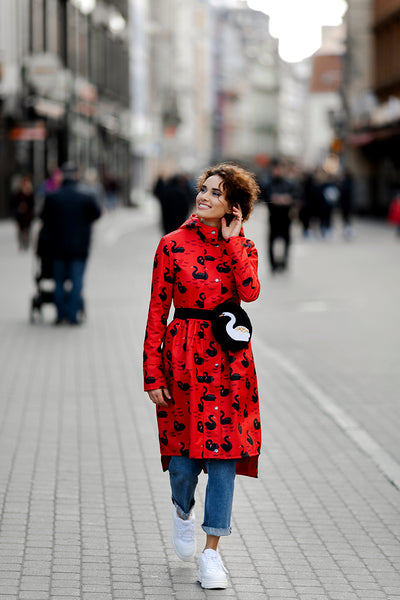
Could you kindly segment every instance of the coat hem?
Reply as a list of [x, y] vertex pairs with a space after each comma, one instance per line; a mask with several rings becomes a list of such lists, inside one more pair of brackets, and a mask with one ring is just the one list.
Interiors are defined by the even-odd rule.
[[[236, 474], [239, 475], [250, 476], [248, 477], [258, 478], [258, 466], [259, 454], [254, 456], [246, 457], [242, 457], [238, 458], [236, 465]], [[172, 456], [161, 455], [161, 460], [162, 468], [164, 472], [168, 470], [169, 464]], [[234, 456], [229, 458], [235, 458]], [[213, 460], [219, 460], [218, 458]], [[206, 472], [206, 469], [203, 470]]]

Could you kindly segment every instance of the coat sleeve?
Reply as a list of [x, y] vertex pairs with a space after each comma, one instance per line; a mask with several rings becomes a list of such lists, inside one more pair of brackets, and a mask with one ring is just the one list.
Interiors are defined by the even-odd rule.
[[237, 291], [241, 300], [248, 302], [254, 301], [258, 298], [260, 291], [260, 284], [257, 271], [258, 267], [258, 254], [254, 244], [252, 241], [242, 236], [233, 236], [226, 241], [226, 249], [229, 256], [230, 257], [236, 283]]
[[162, 353], [163, 344], [173, 295], [174, 276], [170, 256], [169, 245], [166, 240], [162, 238], [157, 249], [154, 260], [150, 302], [145, 336], [143, 357], [144, 387], [145, 391], [153, 390], [162, 387], [166, 387], [166, 381], [163, 370]]

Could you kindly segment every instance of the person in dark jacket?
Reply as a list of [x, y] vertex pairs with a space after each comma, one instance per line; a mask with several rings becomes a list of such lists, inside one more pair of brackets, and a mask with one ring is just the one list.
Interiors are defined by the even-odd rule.
[[340, 209], [343, 225], [343, 234], [346, 240], [351, 240], [353, 237], [352, 217], [353, 199], [353, 180], [351, 174], [347, 169], [340, 184], [340, 196], [339, 200], [340, 204]]
[[176, 230], [188, 217], [191, 206], [194, 202], [194, 196], [191, 190], [186, 176], [181, 174], [176, 174], [162, 184], [161, 188], [159, 184], [155, 192], [160, 200], [162, 216], [162, 223], [164, 234], [166, 234]]
[[299, 220], [302, 226], [302, 233], [304, 238], [306, 239], [310, 238], [313, 233], [313, 226], [314, 222], [319, 216], [319, 197], [317, 191], [314, 175], [312, 172], [307, 172], [302, 180], [300, 197]]
[[[277, 160], [271, 161], [272, 175], [269, 185], [265, 189], [263, 197], [267, 204], [269, 211], [269, 229], [268, 252], [271, 270], [273, 272], [286, 269], [288, 264], [290, 241], [291, 213], [294, 201], [294, 189], [292, 184], [284, 175], [284, 169], [282, 164]], [[279, 259], [276, 254], [275, 244], [278, 239], [282, 239], [284, 244], [283, 258]]]
[[[74, 325], [80, 323], [78, 316], [82, 306], [82, 295], [84, 275], [89, 253], [92, 223], [100, 217], [101, 210], [95, 196], [82, 189], [77, 180], [77, 167], [70, 162], [62, 166], [63, 182], [58, 190], [46, 196], [41, 216], [43, 224], [51, 241], [51, 250], [53, 258], [53, 272], [55, 283], [55, 301], [57, 312], [56, 325], [66, 322]], [[70, 281], [70, 290], [65, 290], [65, 281]]]

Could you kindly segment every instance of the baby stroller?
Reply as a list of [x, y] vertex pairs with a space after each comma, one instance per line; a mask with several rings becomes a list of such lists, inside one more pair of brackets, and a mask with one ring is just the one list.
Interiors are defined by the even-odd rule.
[[[53, 273], [53, 260], [51, 236], [43, 225], [39, 231], [36, 252], [37, 263], [36, 261], [36, 269], [34, 277], [36, 288], [36, 292], [31, 301], [29, 319], [31, 323], [36, 323], [43, 320], [42, 307], [47, 304], [55, 305], [54, 293], [55, 285]], [[82, 300], [79, 317], [82, 322], [86, 317], [85, 303], [83, 299]], [[70, 284], [69, 280], [64, 281], [65, 293], [68, 294]]]

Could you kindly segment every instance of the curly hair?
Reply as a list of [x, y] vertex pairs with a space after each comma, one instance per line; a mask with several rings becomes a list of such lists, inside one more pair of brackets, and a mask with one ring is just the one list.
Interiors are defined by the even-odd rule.
[[225, 196], [230, 208], [239, 204], [242, 212], [243, 222], [248, 219], [253, 209], [254, 203], [257, 201], [260, 190], [255, 178], [254, 174], [235, 164], [223, 163], [209, 168], [198, 177], [198, 190], [200, 190], [204, 183], [210, 176], [218, 175], [223, 181], [222, 186]]

